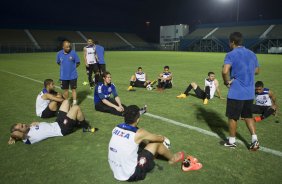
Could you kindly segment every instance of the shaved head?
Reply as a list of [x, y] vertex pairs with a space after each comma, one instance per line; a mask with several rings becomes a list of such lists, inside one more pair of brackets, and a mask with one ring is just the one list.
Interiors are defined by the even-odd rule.
[[65, 53], [69, 53], [71, 49], [71, 43], [69, 41], [65, 40], [64, 42], [63, 40], [63, 49]]

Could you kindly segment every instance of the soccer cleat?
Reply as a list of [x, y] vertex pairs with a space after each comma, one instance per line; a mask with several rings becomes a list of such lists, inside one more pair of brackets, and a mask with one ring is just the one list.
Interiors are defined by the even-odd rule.
[[186, 159], [188, 159], [192, 162], [197, 163], [198, 161], [198, 159], [190, 155], [186, 157], [188, 158]]
[[233, 144], [229, 143], [229, 141], [228, 141], [224, 143], [224, 146], [227, 147], [235, 149], [237, 147], [236, 143], [231, 143]]
[[254, 117], [255, 122], [258, 122], [262, 120], [261, 116], [258, 116]]
[[129, 86], [127, 90], [130, 91], [134, 90], [133, 89], [133, 86]]
[[175, 97], [180, 98], [186, 98], [188, 96], [186, 94], [182, 93], [179, 95]]
[[146, 105], [142, 108], [141, 108], [139, 112], [140, 112], [140, 115], [145, 114], [147, 111], [147, 105]]
[[208, 99], [206, 97], [203, 102], [204, 105], [207, 105], [208, 103]]
[[198, 170], [202, 168], [202, 164], [194, 161], [196, 160], [194, 159], [197, 159], [191, 156], [188, 156], [182, 163], [182, 171], [187, 172], [187, 171]]
[[84, 128], [82, 129], [84, 133], [85, 132], [89, 132], [93, 133], [99, 130], [100, 129], [96, 128], [88, 127], [89, 128]]
[[260, 148], [259, 143], [258, 141], [253, 141], [255, 142], [252, 142], [249, 148], [249, 150], [254, 151], [258, 150]]

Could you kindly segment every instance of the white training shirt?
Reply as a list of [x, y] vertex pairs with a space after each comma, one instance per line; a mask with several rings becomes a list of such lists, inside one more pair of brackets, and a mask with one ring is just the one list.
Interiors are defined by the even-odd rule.
[[43, 89], [38, 95], [36, 101], [36, 115], [40, 117], [41, 117], [42, 113], [46, 108], [49, 104], [50, 102], [50, 100], [45, 100], [41, 97], [45, 94]]
[[272, 102], [270, 97], [269, 94], [269, 90], [268, 88], [264, 88], [263, 92], [259, 94], [256, 94], [255, 101], [256, 99], [256, 105], [263, 106], [272, 106]]
[[210, 87], [210, 98], [211, 100], [214, 96], [216, 90], [215, 81], [214, 80], [212, 81], [207, 80], [209, 79], [205, 79], [205, 87], [208, 86]]
[[146, 74], [144, 72], [140, 73], [136, 72], [135, 75], [137, 80], [145, 82], [146, 80]]
[[95, 57], [96, 51], [96, 47], [94, 46], [89, 46], [85, 47], [86, 49], [86, 56], [87, 64], [93, 64], [97, 63], [97, 61]]
[[33, 126], [31, 126], [29, 131], [27, 135], [27, 139], [26, 139], [22, 141], [26, 144], [33, 144], [48, 138], [52, 137], [63, 136], [62, 132], [61, 134], [61, 129], [58, 124], [57, 122], [51, 123], [42, 122], [37, 125]]
[[139, 145], [135, 143], [134, 139], [135, 137], [135, 132], [131, 130], [127, 130], [119, 127], [117, 127], [123, 125], [128, 126], [137, 131], [137, 128], [125, 124], [121, 124], [119, 125], [113, 129], [112, 134], [111, 140], [110, 140], [108, 149], [109, 149], [108, 157], [108, 161], [111, 169], [113, 172], [114, 176], [117, 180], [124, 181], [128, 180], [133, 173], [135, 172], [135, 168], [137, 164], [138, 155], [137, 153]]

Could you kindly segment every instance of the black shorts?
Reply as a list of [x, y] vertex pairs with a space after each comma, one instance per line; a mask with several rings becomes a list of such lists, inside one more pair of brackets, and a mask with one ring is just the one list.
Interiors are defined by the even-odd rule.
[[48, 118], [55, 117], [57, 115], [57, 111], [51, 111], [49, 107], [49, 104], [42, 113], [41, 116], [41, 118]]
[[75, 130], [75, 128], [77, 125], [77, 121], [72, 119], [68, 117], [67, 118], [67, 113], [63, 111], [59, 111], [57, 117], [56, 121], [59, 125], [61, 129], [61, 132], [64, 136], [71, 133]]
[[270, 108], [272, 107], [270, 106], [262, 106], [254, 104], [252, 106], [252, 113], [257, 114], [262, 114]]
[[104, 73], [106, 70], [106, 65], [104, 64], [99, 64], [99, 67], [100, 73]]
[[[96, 104], [95, 103], [95, 107], [96, 111], [104, 112], [113, 114], [114, 115], [123, 116], [123, 112], [120, 112], [115, 109], [115, 108], [108, 106], [101, 101], [100, 103]], [[111, 98], [107, 99], [107, 100], [116, 105], [118, 105], [116, 101], [114, 99]], [[126, 107], [123, 103], [122, 105], [125, 110], [126, 108]]]
[[98, 73], [99, 71], [99, 67], [97, 63], [93, 64], [88, 64], [88, 67], [86, 67], [87, 74], [92, 74], [94, 71], [94, 73]]
[[206, 98], [206, 94], [198, 85], [197, 87], [194, 91], [197, 97], [201, 99], [205, 99]]
[[129, 181], [133, 181], [144, 180], [146, 176], [146, 174], [152, 170], [154, 168], [155, 164], [154, 159], [154, 155], [149, 151], [145, 149], [143, 149], [138, 155], [138, 161], [137, 165], [135, 169], [135, 171], [132, 176], [127, 180]]
[[252, 118], [252, 110], [253, 100], [241, 100], [227, 99], [226, 114], [226, 115], [229, 119], [238, 120], [239, 120], [240, 116], [242, 117], [240, 118]]
[[143, 84], [145, 84], [145, 81], [141, 81], [136, 79], [136, 81], [134, 83], [133, 87], [147, 87]]
[[61, 89], [69, 89], [69, 85], [71, 89], [76, 89], [77, 87], [77, 79], [72, 79], [74, 80], [61, 80]]

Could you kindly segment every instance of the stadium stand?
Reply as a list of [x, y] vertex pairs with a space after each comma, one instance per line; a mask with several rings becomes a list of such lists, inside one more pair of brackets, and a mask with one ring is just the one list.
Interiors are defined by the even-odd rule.
[[271, 30], [267, 36], [269, 39], [282, 39], [282, 24], [278, 25], [274, 25], [276, 26]]
[[26, 52], [31, 51], [34, 47], [34, 45], [27, 35], [24, 31], [25, 30], [7, 29], [0, 29], [0, 51], [3, 52]]
[[131, 33], [119, 33], [122, 37], [128, 41], [128, 42], [137, 47], [144, 47], [148, 46], [148, 43], [146, 42], [135, 34]]
[[61, 44], [63, 40], [68, 40], [72, 42], [85, 42], [81, 36], [74, 31], [63, 31], [45, 30], [30, 30], [31, 33], [40, 46], [43, 51], [56, 51], [60, 49], [61, 48]]

